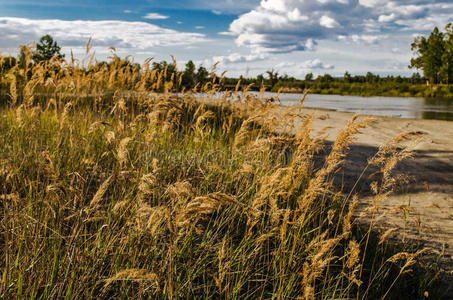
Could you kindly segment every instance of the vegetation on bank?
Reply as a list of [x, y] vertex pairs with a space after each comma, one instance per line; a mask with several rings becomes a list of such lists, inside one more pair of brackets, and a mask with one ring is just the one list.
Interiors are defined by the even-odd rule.
[[[214, 80], [223, 77], [222, 81], [216, 81], [221, 90], [235, 90], [239, 85], [255, 91], [263, 90], [275, 92], [301, 93], [310, 88], [310, 93], [323, 94], [353, 95], [368, 96], [388, 96], [440, 98], [453, 98], [453, 44], [453, 24], [447, 24], [443, 33], [436, 27], [427, 38], [422, 36], [416, 37], [410, 46], [416, 57], [412, 58], [408, 67], [417, 69], [422, 71], [422, 75], [416, 71], [411, 77], [393, 76], [381, 76], [369, 72], [364, 75], [352, 75], [346, 71], [342, 77], [334, 77], [328, 74], [320, 75], [315, 78], [312, 73], [308, 73], [303, 80], [286, 75], [281, 75], [278, 71], [270, 70], [253, 78], [246, 78], [242, 76], [238, 78], [232, 78], [215, 73], [215, 66], [209, 71], [202, 65], [197, 67], [193, 61], [188, 61], [184, 66], [183, 70], [179, 71], [175, 61], [147, 62], [142, 66], [127, 59], [122, 59], [114, 54], [110, 62], [102, 61], [97, 64], [99, 68], [115, 68], [115, 64], [120, 64], [131, 72], [135, 72], [137, 76], [134, 80], [137, 84], [141, 79], [138, 70], [145, 67], [157, 72], [165, 71], [163, 78], [166, 82], [173, 81], [172, 88], [180, 91], [199, 90]], [[16, 66], [23, 69], [39, 62], [49, 60], [53, 57], [62, 58], [61, 49], [51, 36], [47, 35], [40, 39], [35, 50], [28, 54], [30, 60], [26, 61], [26, 47], [22, 47], [19, 57], [3, 57], [0, 61], [0, 77]], [[2, 84], [0, 90], [4, 90], [6, 85]]]
[[[354, 117], [340, 133], [330, 149], [325, 149], [323, 136], [311, 137], [312, 116], [303, 115], [302, 103], [285, 115], [278, 114], [275, 105], [249, 95], [246, 89], [224, 94], [220, 100], [212, 98], [222, 87], [223, 80], [210, 73], [211, 81], [193, 84], [196, 89], [177, 96], [170, 92], [184, 90], [182, 84], [184, 73], [174, 72], [169, 79], [168, 66], [160, 70], [151, 67], [151, 61], [138, 68], [115, 56], [108, 64], [95, 64], [89, 56], [82, 62], [64, 60], [57, 57], [31, 64], [32, 51], [24, 47], [24, 69], [17, 64], [3, 74], [1, 82], [9, 91], [0, 98], [0, 240], [0, 298], [48, 298], [53, 299], [106, 298], [231, 298], [242, 299], [273, 298], [330, 299], [334, 298], [407, 299], [442, 296], [443, 290], [436, 288], [439, 271], [432, 262], [418, 273], [418, 260], [424, 251], [405, 244], [390, 242], [391, 230], [377, 236], [373, 222], [380, 200], [390, 193], [395, 180], [391, 176], [395, 163], [411, 155], [409, 150], [398, 145], [408, 136], [400, 135], [382, 147], [369, 163], [381, 168], [372, 188], [375, 196], [369, 227], [358, 231], [353, 216], [359, 198], [342, 195], [331, 181], [339, 169], [355, 134], [369, 122]], [[207, 99], [195, 98], [194, 91], [206, 93]], [[321, 162], [316, 155], [323, 151], [327, 154]], [[237, 92], [243, 92], [243, 100], [237, 100]], [[295, 134], [276, 134], [275, 129]]]
[[[453, 42], [453, 24], [449, 23], [445, 27], [445, 32], [441, 32], [436, 26], [428, 37], [420, 36], [416, 37], [411, 45], [411, 49], [414, 53], [415, 57], [411, 59], [409, 67], [421, 70], [423, 75], [417, 72], [410, 77], [394, 76], [383, 77], [369, 72], [365, 75], [352, 75], [346, 71], [342, 77], [333, 77], [328, 74], [320, 75], [315, 79], [312, 73], [307, 74], [304, 80], [297, 79], [286, 75], [281, 76], [274, 70], [266, 72], [267, 76], [260, 75], [256, 78], [240, 79], [244, 84], [254, 84], [257, 88], [263, 84], [272, 91], [296, 92], [300, 93], [309, 88], [311, 93], [324, 94], [354, 95], [369, 96], [391, 96], [440, 97], [453, 97]], [[231, 86], [237, 83], [238, 79], [231, 78], [224, 81]]]
[[[426, 84], [425, 78], [421, 77], [419, 73], [415, 73], [412, 77], [408, 78], [399, 76], [392, 76], [382, 77], [369, 72], [365, 75], [357, 75], [353, 76], [346, 72], [343, 78], [333, 77], [329, 74], [321, 75], [314, 80], [311, 73], [305, 80], [299, 80], [295, 78], [286, 76], [280, 77], [272, 87], [271, 81], [267, 79], [249, 79], [244, 78], [240, 79], [241, 84], [247, 85], [253, 84], [252, 89], [259, 90], [261, 80], [268, 91], [276, 92], [301, 93], [306, 89], [310, 89], [310, 93], [317, 94], [327, 94], [346, 95], [369, 96], [413, 97], [443, 98], [453, 97], [453, 85], [447, 84], [438, 84], [434, 85]], [[239, 79], [225, 78], [225, 88], [230, 89], [239, 82]]]

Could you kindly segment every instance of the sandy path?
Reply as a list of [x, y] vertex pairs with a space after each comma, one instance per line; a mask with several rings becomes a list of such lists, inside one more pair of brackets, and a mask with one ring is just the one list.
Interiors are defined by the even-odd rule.
[[[359, 221], [366, 223], [370, 220], [373, 199], [369, 187], [371, 180], [367, 177], [378, 169], [368, 168], [362, 179], [358, 181], [360, 175], [367, 164], [367, 160], [377, 152], [379, 146], [400, 133], [410, 131], [417, 131], [421, 142], [417, 144], [414, 158], [405, 161], [399, 164], [395, 171], [395, 175], [403, 174], [411, 177], [410, 183], [401, 186], [389, 197], [380, 203], [376, 220], [376, 224], [384, 230], [390, 228], [396, 228], [394, 237], [405, 241], [409, 239], [423, 242], [426, 246], [431, 247], [445, 259], [448, 270], [453, 271], [453, 265], [448, 266], [453, 256], [453, 122], [433, 120], [426, 120], [406, 119], [387, 117], [376, 117], [375, 122], [365, 129], [357, 137], [357, 141], [352, 145], [343, 169], [337, 176], [336, 183], [342, 186], [345, 192], [349, 192], [357, 182], [354, 192], [361, 194], [361, 201], [358, 211]], [[313, 113], [315, 117], [313, 130], [314, 135], [327, 125], [328, 143], [333, 142], [338, 133], [352, 117], [351, 113], [305, 108], [304, 113]]]

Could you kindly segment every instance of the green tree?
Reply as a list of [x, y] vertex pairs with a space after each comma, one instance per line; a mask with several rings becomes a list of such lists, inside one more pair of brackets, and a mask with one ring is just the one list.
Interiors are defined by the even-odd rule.
[[422, 79], [420, 73], [416, 72], [417, 73], [413, 73], [411, 77], [412, 84], [418, 84], [422, 83]]
[[440, 73], [442, 80], [447, 83], [453, 83], [453, 23], [448, 23], [445, 28], [444, 41], [444, 52], [441, 58], [442, 62]]
[[195, 79], [196, 83], [203, 84], [207, 82], [209, 76], [209, 72], [208, 71], [205, 67], [201, 66], [198, 69], [196, 74], [195, 75]]
[[411, 44], [411, 51], [413, 51], [416, 56], [415, 58], [411, 58], [409, 68], [423, 69], [424, 65], [424, 59], [426, 55], [427, 49], [427, 39], [423, 36], [417, 36]]
[[334, 78], [329, 74], [325, 73], [324, 75], [320, 75], [316, 78], [316, 82], [317, 81], [324, 83], [329, 83], [334, 81]]
[[195, 78], [195, 65], [192, 60], [189, 60], [186, 64], [182, 79], [182, 85], [187, 88], [191, 88], [194, 86]]
[[371, 72], [367, 72], [365, 78], [367, 79], [365, 79], [367, 83], [373, 83], [377, 82], [377, 76], [376, 76]]
[[350, 83], [352, 79], [351, 75], [347, 70], [344, 74], [344, 82], [346, 83]]
[[263, 83], [264, 85], [265, 83], [265, 79], [263, 75], [261, 74], [259, 74], [256, 78], [255, 83], [257, 87], [261, 87]]
[[270, 81], [271, 87], [272, 89], [277, 82], [278, 80], [278, 75], [279, 75], [277, 71], [274, 71], [273, 69], [269, 71], [266, 71], [266, 72], [268, 75]]
[[167, 67], [168, 63], [166, 61], [162, 61], [160, 62], [153, 62], [152, 65], [152, 70], [154, 70], [159, 71], [159, 72], [163, 70]]
[[61, 48], [53, 39], [50, 35], [45, 35], [40, 38], [40, 39], [36, 46], [36, 50], [33, 53], [32, 57], [34, 62], [38, 63], [42, 61], [47, 61], [54, 57], [56, 57], [60, 59], [64, 57], [64, 54], [61, 53]]
[[433, 83], [439, 83], [441, 78], [442, 57], [444, 53], [444, 34], [436, 27], [435, 27], [428, 38], [428, 39], [422, 36], [416, 37], [411, 45], [411, 50], [415, 52], [418, 57], [411, 59], [411, 63], [409, 67], [412, 68], [422, 69], [425, 77], [429, 79]]
[[312, 81], [314, 76], [313, 77], [313, 73], [308, 73], [307, 75], [306, 73], [305, 80], [306, 81]]
[[162, 62], [153, 62], [152, 67], [153, 71], [154, 70], [160, 71], [158, 72], [164, 71], [164, 78], [162, 78], [166, 81], [170, 81], [173, 75], [174, 79], [173, 77], [174, 81], [176, 77], [172, 74], [176, 74], [177, 73], [177, 69], [174, 63], [169, 63], [165, 61], [160, 61]]

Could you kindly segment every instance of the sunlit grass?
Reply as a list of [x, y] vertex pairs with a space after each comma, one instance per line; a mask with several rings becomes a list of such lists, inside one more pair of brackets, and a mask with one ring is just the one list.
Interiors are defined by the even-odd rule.
[[[414, 284], [410, 296], [421, 296], [430, 286], [424, 278], [405, 273], [420, 253], [398, 253], [384, 241], [380, 245], [374, 240], [373, 223], [363, 232], [354, 229], [353, 212], [359, 199], [346, 197], [332, 185], [332, 177], [340, 167], [355, 134], [370, 121], [353, 118], [341, 132], [321, 166], [315, 168], [315, 156], [324, 146], [323, 137], [310, 138], [313, 116], [304, 116], [302, 105], [295, 106], [291, 114], [277, 115], [278, 105], [259, 100], [244, 92], [242, 101], [230, 92], [215, 100], [221, 79], [212, 75], [212, 82], [193, 90], [208, 95], [206, 99], [196, 98], [192, 92], [174, 96], [179, 80], [178, 73], [167, 81], [166, 70], [155, 72], [146, 65], [141, 69], [132, 68], [115, 56], [111, 65], [64, 63], [57, 61], [28, 66], [26, 70], [14, 68], [2, 79], [8, 83], [9, 93], [0, 115], [0, 151], [1, 275], [0, 296], [4, 298], [228, 298], [246, 299], [267, 298], [374, 298], [409, 295], [404, 283]], [[410, 152], [397, 148], [397, 139], [381, 149], [373, 162], [382, 166], [383, 177], [375, 184], [376, 203], [391, 190], [391, 169]], [[295, 131], [295, 135], [274, 133], [277, 126], [280, 130]], [[294, 117], [303, 121], [296, 127]]]

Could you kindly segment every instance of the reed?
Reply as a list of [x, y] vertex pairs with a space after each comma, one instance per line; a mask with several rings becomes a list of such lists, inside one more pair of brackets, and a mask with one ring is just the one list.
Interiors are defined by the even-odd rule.
[[[167, 79], [166, 69], [160, 72], [150, 70], [149, 64], [140, 69], [132, 67], [114, 54], [110, 65], [59, 60], [27, 65], [25, 70], [15, 67], [2, 77], [9, 87], [8, 100], [2, 104], [0, 119], [0, 246], [0, 298], [49, 298], [53, 299], [106, 298], [233, 298], [241, 299], [274, 298], [328, 299], [333, 298], [393, 298], [403, 293], [415, 298], [434, 288], [408, 271], [422, 252], [391, 252], [384, 233], [380, 242], [372, 243], [373, 221], [365, 233], [355, 232], [353, 213], [359, 199], [346, 197], [332, 184], [332, 178], [339, 169], [355, 134], [370, 121], [354, 117], [338, 137], [324, 163], [315, 169], [315, 156], [324, 146], [324, 136], [311, 137], [312, 116], [304, 116], [302, 103], [295, 107], [292, 114], [279, 115], [279, 104], [252, 97], [246, 86], [239, 98], [239, 83], [235, 92], [216, 97], [222, 79], [213, 75], [210, 83], [179, 96], [175, 94], [181, 81], [179, 74]], [[371, 163], [382, 165], [383, 179], [375, 184], [376, 202], [390, 191], [391, 170], [398, 161], [410, 155], [410, 151], [397, 148], [401, 136], [383, 147]], [[408, 293], [400, 283], [415, 279], [417, 286]], [[303, 118], [300, 127], [296, 129], [294, 118]], [[297, 130], [294, 135], [282, 132], [282, 125], [284, 130]], [[211, 96], [203, 98], [197, 96], [198, 91]]]

